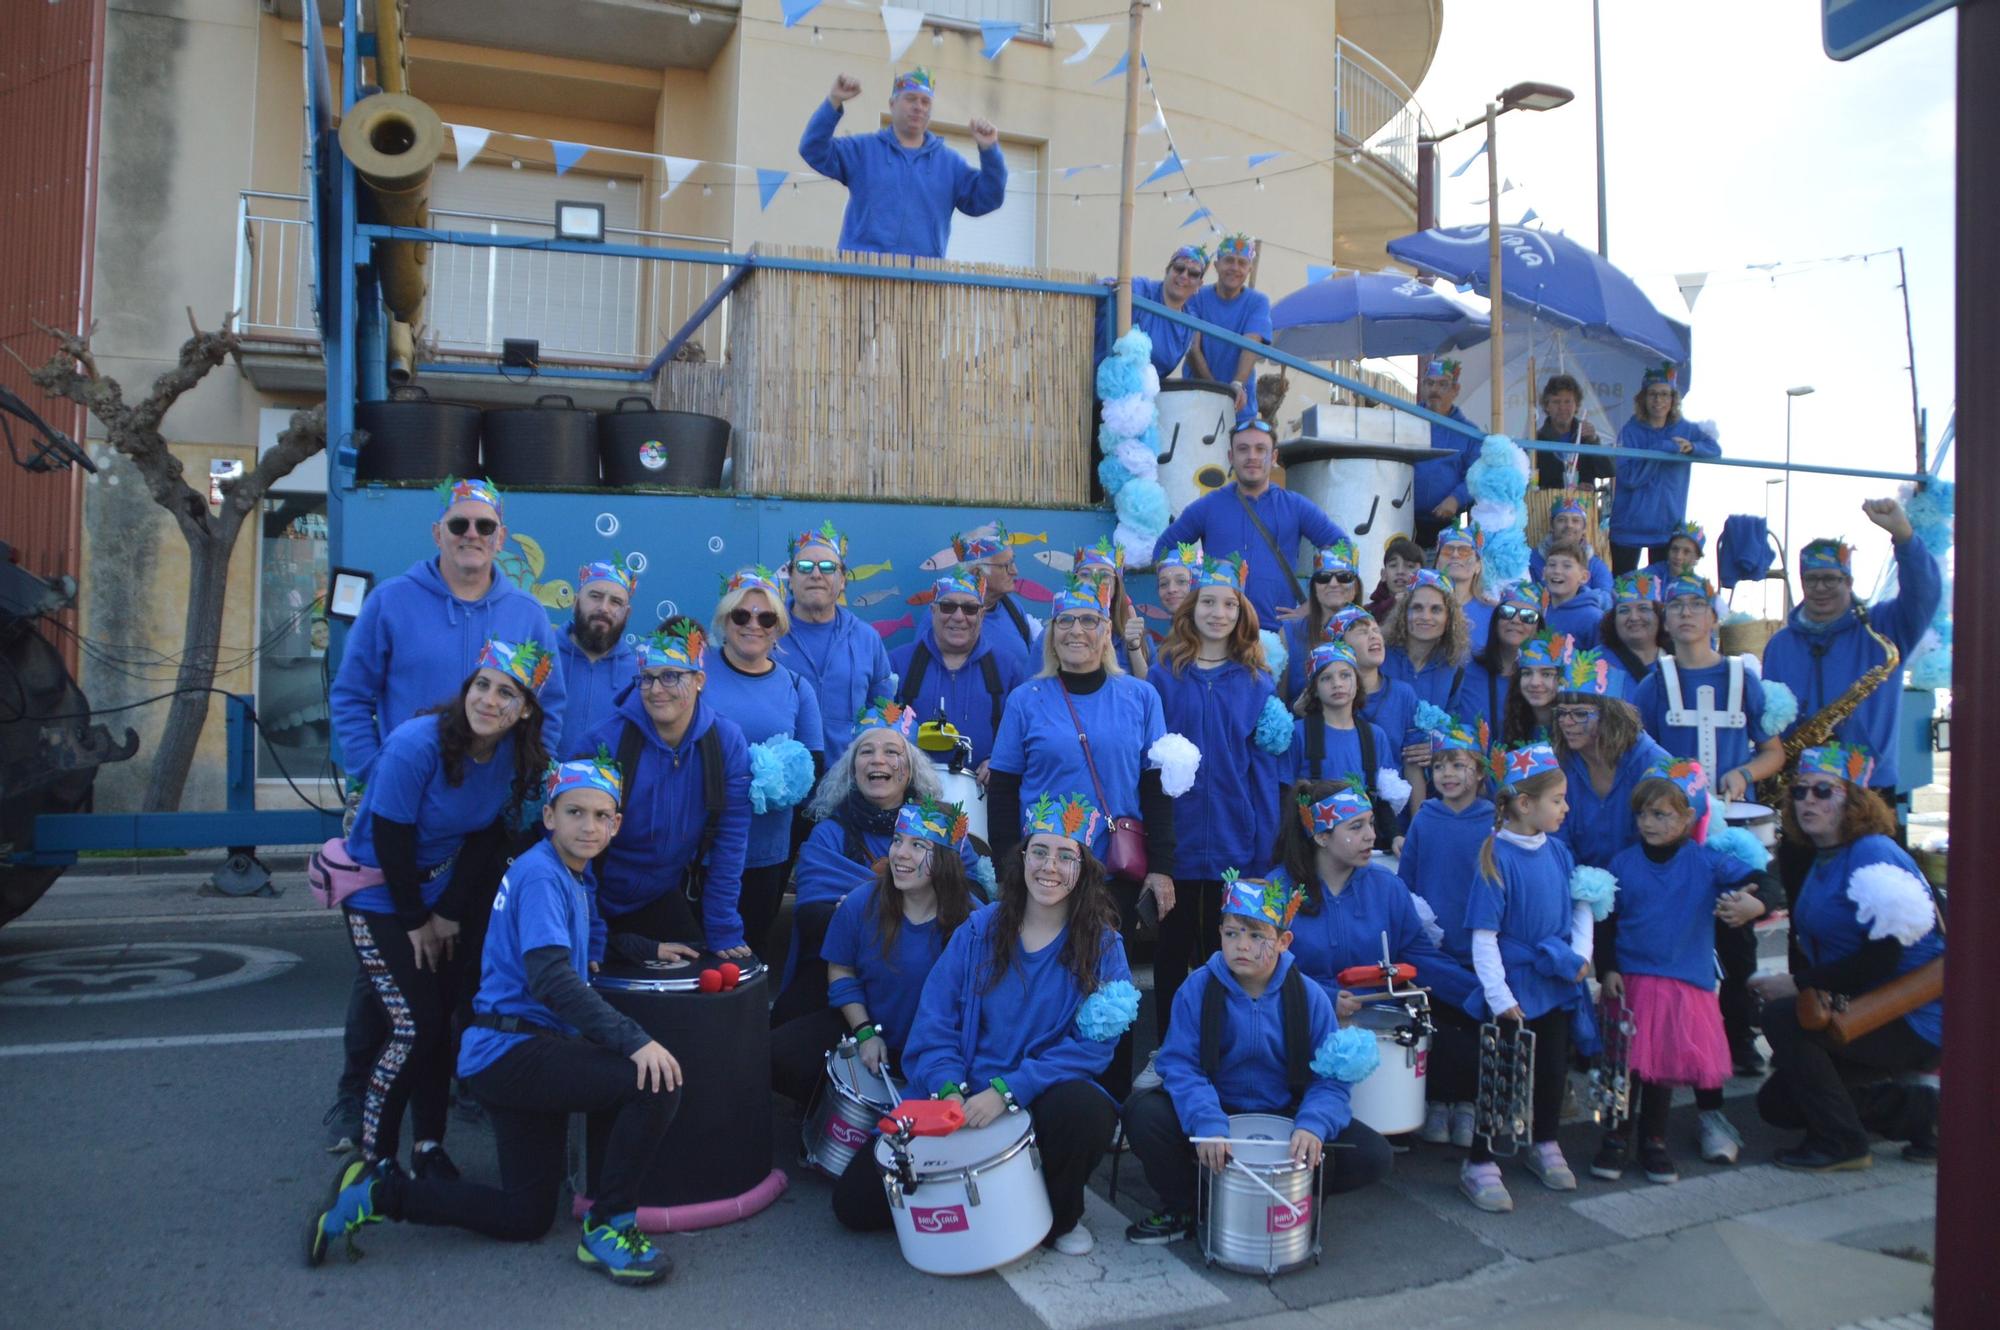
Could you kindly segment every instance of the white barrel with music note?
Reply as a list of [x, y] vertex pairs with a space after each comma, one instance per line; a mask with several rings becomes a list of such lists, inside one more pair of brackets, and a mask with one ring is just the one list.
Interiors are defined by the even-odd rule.
[[[1408, 536], [1414, 532], [1414, 465], [1419, 462], [1446, 455], [1441, 449], [1319, 437], [1288, 440], [1279, 448], [1279, 459], [1285, 469], [1285, 487], [1313, 501], [1353, 539], [1366, 590], [1372, 590], [1387, 543], [1397, 535]], [[1364, 418], [1401, 414], [1379, 410], [1362, 414]]]
[[1234, 394], [1229, 385], [1217, 381], [1176, 379], [1163, 383], [1156, 401], [1159, 438], [1159, 481], [1165, 491], [1171, 516], [1176, 518], [1195, 500], [1229, 482], [1229, 446], [1236, 414]]

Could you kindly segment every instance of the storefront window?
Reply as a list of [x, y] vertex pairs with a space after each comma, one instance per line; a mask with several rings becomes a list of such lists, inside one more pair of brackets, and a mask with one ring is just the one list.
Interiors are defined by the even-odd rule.
[[265, 499], [263, 510], [257, 703], [267, 742], [257, 747], [257, 768], [260, 779], [281, 780], [287, 772], [298, 784], [331, 777], [326, 665], [328, 627], [323, 612], [327, 578], [327, 522], [324, 496], [290, 495]]

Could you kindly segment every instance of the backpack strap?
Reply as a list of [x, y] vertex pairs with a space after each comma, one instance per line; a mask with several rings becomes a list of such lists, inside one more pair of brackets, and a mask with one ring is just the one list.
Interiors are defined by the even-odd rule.
[[1001, 598], [999, 604], [1005, 611], [1026, 645], [1033, 645], [1033, 633], [1025, 616], [1010, 594]]
[[699, 901], [705, 882], [708, 858], [719, 833], [719, 826], [726, 800], [726, 782], [725, 761], [720, 733], [712, 724], [696, 742], [703, 768], [704, 819], [695, 856], [688, 869], [685, 888], [688, 901]]
[[1213, 1083], [1219, 1063], [1222, 1038], [1226, 1025], [1226, 993], [1211, 975], [1205, 983], [1202, 998], [1199, 1043], [1199, 1062], [1205, 1079]]
[[1372, 800], [1377, 794], [1377, 756], [1372, 735], [1374, 727], [1372, 723], [1357, 718], [1355, 728], [1363, 769], [1364, 786]]
[[908, 668], [897, 700], [906, 706], [916, 705], [917, 696], [932, 660], [932, 655], [925, 643], [918, 641], [914, 646]]
[[1295, 1106], [1313, 1082], [1310, 1015], [1304, 979], [1295, 963], [1286, 974], [1279, 993], [1286, 1058], [1287, 1085]]
[[996, 736], [1000, 728], [1005, 694], [1001, 682], [997, 665], [992, 652], [988, 651], [979, 661], [984, 686], [989, 695], [991, 727]]
[[1305, 755], [1311, 779], [1315, 781], [1323, 779], [1325, 751], [1325, 722], [1323, 716], [1314, 716], [1314, 722], [1306, 725], [1305, 740]]
[[1457, 696], [1461, 686], [1465, 672], [1465, 665], [1459, 665], [1455, 670], [1450, 688], [1444, 704], [1449, 707], [1452, 699]]
[[[615, 756], [620, 771], [621, 790], [627, 797], [634, 788], [634, 779], [645, 744], [645, 738], [639, 727], [627, 718], [620, 733]], [[594, 869], [601, 875], [607, 862], [609, 843], [593, 862]], [[622, 811], [625, 800], [621, 796], [620, 805]]]

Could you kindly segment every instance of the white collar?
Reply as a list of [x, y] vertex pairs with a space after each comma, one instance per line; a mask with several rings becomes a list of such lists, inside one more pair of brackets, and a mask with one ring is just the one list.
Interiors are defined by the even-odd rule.
[[1546, 833], [1537, 833], [1532, 836], [1525, 836], [1503, 827], [1495, 832], [1496, 838], [1526, 850], [1537, 850], [1543, 847], [1547, 840]]

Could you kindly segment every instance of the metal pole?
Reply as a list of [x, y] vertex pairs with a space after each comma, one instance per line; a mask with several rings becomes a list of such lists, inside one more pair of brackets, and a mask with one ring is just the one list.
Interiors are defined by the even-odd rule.
[[1903, 247], [1899, 245], [1897, 250], [1899, 269], [1899, 289], [1902, 295], [1906, 340], [1914, 437], [1918, 472], [1926, 472], [1926, 443], [1919, 401], [1909, 294], [1907, 282], [1907, 271]]
[[[1783, 531], [1783, 557], [1788, 565], [1794, 563], [1795, 559], [1790, 539], [1791, 496], [1792, 472], [1792, 410], [1796, 397], [1788, 392], [1786, 399], [1785, 461], [1786, 467], [1784, 486], [1785, 493]], [[1791, 575], [1789, 565], [1786, 570], [1786, 577]]]
[[1598, 254], [1608, 259], [1608, 215], [1606, 191], [1606, 164], [1605, 149], [1603, 65], [1602, 61], [1600, 0], [1592, 0], [1595, 131], [1596, 146]]
[[1116, 334], [1122, 337], [1131, 327], [1132, 254], [1139, 96], [1143, 60], [1141, 36], [1142, 21], [1146, 6], [1145, 0], [1132, 0], [1129, 9], [1124, 125], [1119, 222], [1116, 321]]
[[1489, 289], [1491, 329], [1490, 344], [1490, 398], [1489, 431], [1496, 433], [1505, 433], [1504, 415], [1503, 282], [1496, 137], [1498, 108], [1496, 104], [1488, 102], [1485, 115], [1489, 187]]

